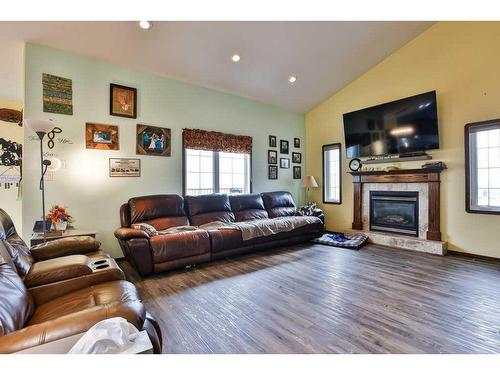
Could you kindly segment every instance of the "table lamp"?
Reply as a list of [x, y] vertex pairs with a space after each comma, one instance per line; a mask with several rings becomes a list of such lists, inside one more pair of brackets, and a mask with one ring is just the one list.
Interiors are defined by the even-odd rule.
[[40, 141], [40, 163], [41, 169], [40, 188], [42, 195], [42, 212], [43, 234], [43, 241], [46, 242], [46, 238], [47, 230], [46, 226], [45, 203], [44, 176], [48, 168], [51, 164], [50, 160], [44, 160], [43, 149], [43, 139], [45, 135], [53, 129], [56, 125], [52, 120], [26, 119], [24, 122], [27, 127], [34, 131], [37, 135]]
[[307, 189], [306, 192], [306, 198], [307, 198], [309, 191], [310, 188], [314, 188], [318, 187], [318, 185], [314, 177], [315, 176], [307, 176], [303, 178], [301, 182], [301, 187], [305, 187]]

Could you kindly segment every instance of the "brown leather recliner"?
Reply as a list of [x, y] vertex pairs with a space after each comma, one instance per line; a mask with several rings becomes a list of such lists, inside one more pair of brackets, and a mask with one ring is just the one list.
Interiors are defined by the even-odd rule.
[[120, 208], [121, 227], [115, 231], [115, 235], [126, 257], [142, 276], [156, 272], [160, 272], [192, 264], [204, 262], [210, 260], [210, 242], [207, 231], [198, 229], [187, 231], [176, 232], [150, 237], [145, 231], [132, 228], [132, 224], [143, 223], [152, 225], [156, 230], [161, 231], [175, 227], [186, 226], [190, 224], [184, 210], [184, 203], [183, 198], [177, 195], [155, 195], [149, 196], [132, 198]]
[[99, 248], [101, 243], [92, 237], [70, 237], [52, 241], [29, 248], [18, 234], [10, 217], [4, 210], [0, 209], [0, 238], [7, 252], [4, 256], [4, 260], [14, 267], [37, 302], [42, 303], [48, 298], [52, 298], [93, 285], [109, 281], [125, 279], [124, 273], [110, 256]]
[[115, 234], [126, 257], [142, 276], [210, 260], [267, 248], [304, 242], [321, 235], [324, 229], [322, 210], [318, 210], [314, 213], [320, 220], [294, 229], [290, 231], [243, 241], [241, 233], [237, 228], [207, 229], [180, 228], [179, 230], [151, 236], [143, 230], [132, 228], [133, 224], [141, 223], [150, 224], [160, 231], [186, 225], [201, 226], [214, 221], [228, 223], [237, 221], [256, 220], [286, 216], [294, 216], [296, 211], [292, 196], [287, 192], [273, 192], [269, 193], [228, 196], [224, 194], [214, 194], [199, 196], [188, 196], [184, 199], [177, 195], [157, 195], [133, 198], [127, 203], [121, 206], [120, 213], [122, 227], [116, 230]]
[[61, 295], [55, 298], [51, 297], [43, 298], [46, 302], [38, 303], [27, 289], [23, 281], [16, 271], [5, 258], [7, 252], [4, 241], [0, 241], [0, 353], [12, 353], [85, 332], [98, 322], [104, 319], [115, 317], [123, 317], [139, 329], [147, 331], [153, 345], [155, 353], [161, 353], [161, 335], [158, 326], [147, 313], [137, 294], [136, 288], [129, 282], [122, 280], [102, 283]]

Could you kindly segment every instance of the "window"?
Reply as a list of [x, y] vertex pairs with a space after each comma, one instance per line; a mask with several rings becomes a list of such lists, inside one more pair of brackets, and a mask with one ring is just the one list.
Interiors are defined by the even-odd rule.
[[339, 142], [334, 144], [326, 145], [323, 146], [323, 202], [326, 203], [340, 204], [341, 202], [341, 146]]
[[234, 194], [245, 193], [250, 193], [250, 154], [196, 150], [185, 148], [185, 186], [184, 191], [185, 195], [196, 195], [216, 193]]
[[465, 125], [466, 172], [466, 211], [473, 213], [481, 213], [500, 214], [500, 120], [494, 120]]

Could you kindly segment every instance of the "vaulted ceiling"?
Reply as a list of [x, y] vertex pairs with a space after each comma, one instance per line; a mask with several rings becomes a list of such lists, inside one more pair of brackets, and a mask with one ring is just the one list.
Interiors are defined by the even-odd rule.
[[[32, 42], [154, 73], [177, 80], [237, 95], [298, 112], [306, 112], [359, 76], [432, 25], [432, 22], [333, 22], [153, 22], [153, 27], [148, 30], [139, 29], [137, 22], [0, 22], [0, 44], [3, 51], [0, 63], [0, 98], [22, 99], [22, 46], [24, 42]], [[230, 59], [233, 54], [240, 54], [241, 60], [236, 64]], [[287, 80], [292, 75], [298, 78], [293, 84]]]

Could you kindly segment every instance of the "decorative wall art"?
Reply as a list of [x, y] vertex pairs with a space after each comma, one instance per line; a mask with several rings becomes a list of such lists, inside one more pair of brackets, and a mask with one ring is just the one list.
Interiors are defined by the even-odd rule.
[[0, 137], [0, 166], [13, 167], [21, 166], [22, 160], [22, 145], [14, 141], [8, 140]]
[[268, 164], [277, 164], [277, 162], [278, 154], [276, 150], [268, 150]]
[[141, 173], [140, 164], [140, 159], [126, 158], [109, 158], [109, 177], [140, 177]]
[[110, 115], [131, 118], [137, 118], [137, 89], [130, 87], [114, 84], [110, 84]]
[[90, 149], [109, 150], [119, 150], [118, 126], [90, 123], [86, 123], [86, 148]]
[[270, 135], [269, 136], [269, 147], [277, 147], [277, 141], [276, 136]]
[[293, 169], [293, 179], [301, 179], [301, 167], [299, 166], [294, 166]]
[[20, 126], [22, 126], [23, 114], [23, 112], [18, 110], [5, 108], [0, 108], [0, 121], [2, 121], [16, 123]]
[[292, 162], [294, 163], [298, 163], [299, 165], [302, 161], [301, 157], [301, 153], [293, 152], [292, 153]]
[[296, 148], [300, 148], [300, 138], [294, 138], [294, 147]]
[[278, 178], [278, 166], [276, 165], [269, 165], [268, 168], [268, 179], [273, 180], [279, 179]]
[[290, 159], [288, 158], [280, 158], [280, 168], [287, 169], [291, 168], [290, 167]]
[[285, 154], [289, 154], [289, 142], [285, 140], [280, 140], [280, 153]]
[[43, 111], [53, 113], [69, 115], [73, 115], [72, 94], [72, 80], [66, 78], [60, 77], [45, 73], [42, 74], [43, 96]]
[[171, 156], [171, 130], [167, 128], [137, 124], [137, 132], [136, 153], [140, 155], [169, 156]]

